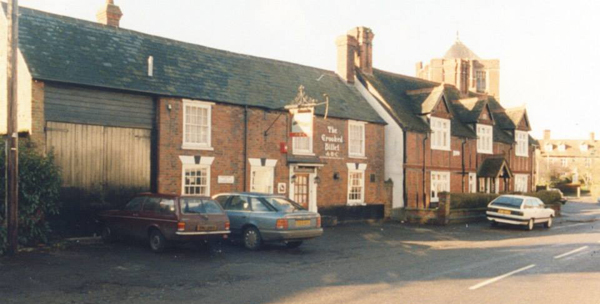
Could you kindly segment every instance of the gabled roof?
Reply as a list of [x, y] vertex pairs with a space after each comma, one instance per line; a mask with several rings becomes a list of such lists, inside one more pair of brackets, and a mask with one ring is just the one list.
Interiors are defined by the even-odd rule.
[[[455, 87], [421, 79], [375, 69], [372, 75], [357, 72], [360, 81], [367, 82], [373, 86], [393, 111], [403, 128], [410, 131], [425, 133], [430, 131], [429, 125], [421, 115], [432, 111], [429, 109], [434, 106], [441, 100], [442, 96], [448, 100], [458, 99], [459, 94]], [[476, 138], [475, 132], [462, 123], [456, 114], [450, 102], [446, 102], [451, 115], [451, 131], [452, 135], [460, 137]]]
[[[482, 98], [479, 96], [474, 97], [466, 98], [455, 101], [454, 106], [457, 112], [460, 116], [462, 121], [466, 123], [477, 123], [480, 117], [482, 112], [485, 108], [489, 108], [487, 98]], [[493, 122], [494, 119], [492, 114], [491, 116], [491, 109], [490, 112], [490, 118]]]
[[492, 157], [484, 160], [479, 167], [477, 172], [477, 176], [480, 177], [496, 178], [501, 177], [512, 177], [513, 175], [507, 162], [504, 157]]
[[[145, 34], [138, 32], [20, 7], [19, 34], [19, 47], [34, 79], [138, 92], [162, 96], [169, 96], [262, 107], [269, 109], [279, 109], [293, 100], [300, 85], [304, 85], [307, 95], [321, 100], [324, 93], [330, 97], [329, 116], [379, 123], [385, 123], [369, 105], [356, 88], [343, 82], [334, 72], [291, 63], [239, 54]], [[154, 77], [147, 76], [149, 55], [153, 57], [154, 67]], [[316, 107], [316, 113], [322, 115], [325, 107]]]
[[510, 108], [505, 110], [506, 114], [511, 120], [517, 129], [521, 123], [524, 119], [527, 127], [527, 131], [531, 130], [528, 118], [525, 107], [518, 107], [514, 108]]
[[479, 60], [482, 59], [478, 56], [459, 40], [457, 39], [453, 45], [448, 49], [443, 58], [446, 59], [475, 59]]

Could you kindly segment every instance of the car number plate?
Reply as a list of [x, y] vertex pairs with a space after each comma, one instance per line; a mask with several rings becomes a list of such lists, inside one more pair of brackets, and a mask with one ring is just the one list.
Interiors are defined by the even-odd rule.
[[212, 225], [197, 225], [197, 231], [212, 231], [216, 230], [216, 226]]
[[296, 227], [303, 227], [310, 226], [310, 220], [296, 220]]
[[499, 213], [502, 214], [510, 215], [511, 213], [511, 211], [507, 210], [499, 210]]

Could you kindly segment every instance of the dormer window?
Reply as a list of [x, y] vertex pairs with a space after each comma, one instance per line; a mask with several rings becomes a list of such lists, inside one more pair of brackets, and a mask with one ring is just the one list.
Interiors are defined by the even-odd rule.
[[450, 119], [445, 119], [434, 117], [430, 117], [430, 126], [432, 131], [431, 140], [431, 149], [438, 150], [450, 150], [450, 143], [451, 135], [450, 128], [451, 130], [450, 123]]
[[580, 146], [580, 151], [583, 152], [587, 152], [588, 150], [588, 145], [586, 143], [582, 143]]
[[564, 152], [566, 150], [566, 146], [565, 144], [561, 144], [558, 146], [558, 150], [561, 152]]
[[528, 133], [523, 131], [515, 131], [516, 150], [516, 154], [517, 156], [528, 157]]
[[477, 129], [477, 152], [485, 154], [493, 154], [493, 126], [487, 125], [477, 124], [476, 131]]
[[547, 152], [551, 152], [553, 149], [553, 145], [549, 143], [544, 146], [544, 150]]

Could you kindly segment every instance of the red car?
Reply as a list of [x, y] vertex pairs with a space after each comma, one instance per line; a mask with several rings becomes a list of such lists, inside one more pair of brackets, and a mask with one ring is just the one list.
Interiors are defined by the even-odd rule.
[[117, 235], [148, 240], [151, 248], [155, 252], [162, 252], [170, 241], [187, 241], [204, 240], [218, 238], [227, 238], [229, 233], [229, 220], [226, 214], [218, 203], [209, 197], [167, 195], [161, 194], [142, 193], [134, 197], [122, 210], [109, 210], [99, 214], [99, 218], [102, 225], [102, 237], [105, 242], [112, 241]]

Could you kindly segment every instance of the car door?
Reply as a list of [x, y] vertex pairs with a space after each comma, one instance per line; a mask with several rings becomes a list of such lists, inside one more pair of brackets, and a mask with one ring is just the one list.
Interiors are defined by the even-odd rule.
[[534, 209], [534, 205], [532, 200], [530, 199], [525, 199], [523, 206], [524, 217], [527, 219], [536, 218], [536, 209]]
[[250, 205], [246, 197], [243, 197], [239, 195], [234, 195], [227, 201], [225, 205], [225, 209], [230, 221], [230, 228], [232, 233], [236, 234], [240, 234], [243, 226], [248, 222], [251, 209]]
[[146, 199], [145, 195], [134, 198], [126, 205], [122, 211], [121, 216], [122, 220], [121, 224], [119, 228], [119, 232], [124, 235], [134, 237], [136, 236], [136, 228], [139, 224], [139, 218], [141, 209], [143, 204]]
[[266, 229], [272, 229], [275, 227], [275, 223], [276, 219], [272, 216], [273, 212], [267, 205], [265, 205], [261, 199], [257, 197], [247, 197], [251, 207], [252, 211], [250, 215], [250, 222], [257, 226], [259, 230]]
[[545, 205], [540, 199], [536, 199], [537, 206], [538, 212], [540, 218], [548, 218], [551, 216], [552, 210], [553, 209], [548, 208], [547, 209]]
[[161, 198], [157, 197], [147, 197], [143, 204], [138, 220], [133, 224], [132, 231], [135, 237], [140, 238], [144, 238], [148, 237], [148, 228], [154, 224], [156, 224], [157, 216], [159, 208], [159, 205]]

